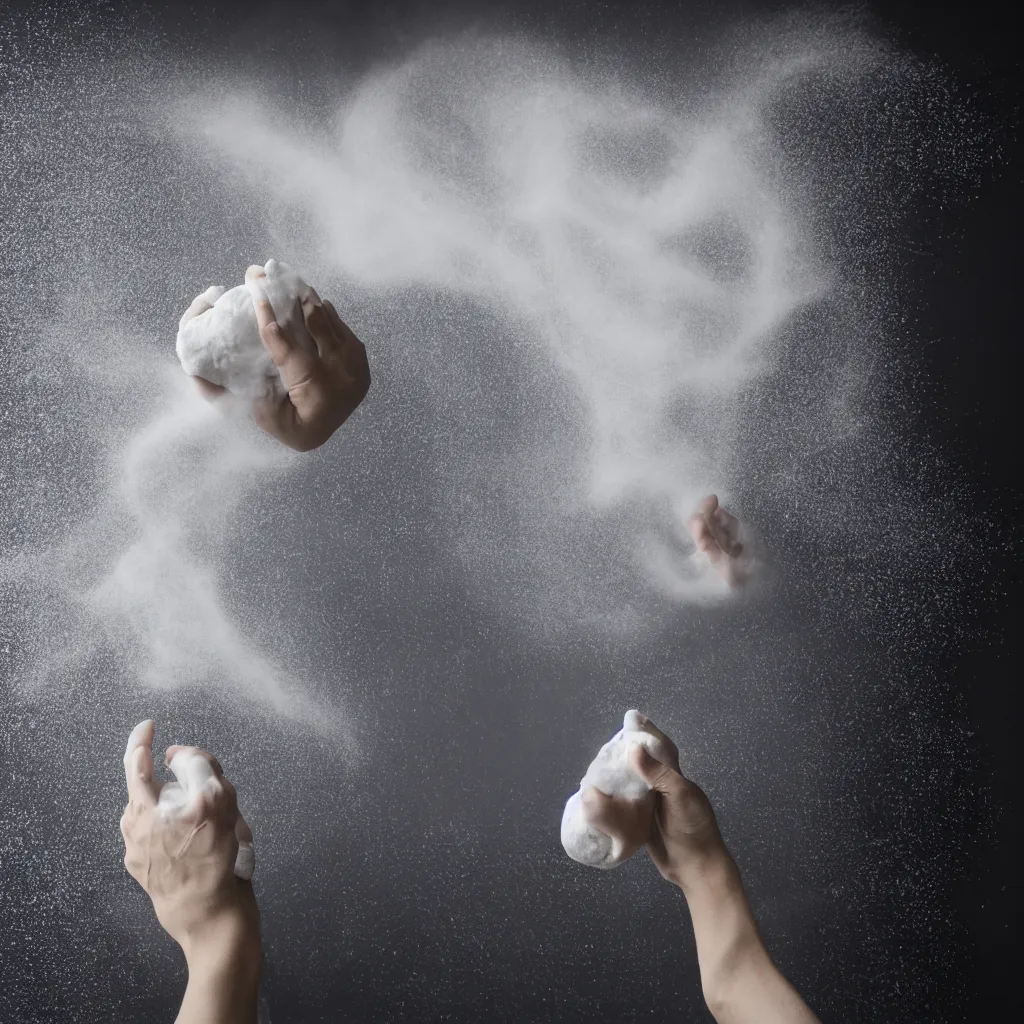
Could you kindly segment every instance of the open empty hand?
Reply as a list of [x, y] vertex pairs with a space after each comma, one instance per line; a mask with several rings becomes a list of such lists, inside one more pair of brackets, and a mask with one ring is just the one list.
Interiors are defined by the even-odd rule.
[[686, 524], [699, 551], [708, 561], [715, 571], [730, 587], [737, 588], [749, 582], [754, 573], [755, 565], [749, 546], [742, 538], [743, 528], [739, 520], [720, 505], [717, 496], [712, 494], [703, 499]]

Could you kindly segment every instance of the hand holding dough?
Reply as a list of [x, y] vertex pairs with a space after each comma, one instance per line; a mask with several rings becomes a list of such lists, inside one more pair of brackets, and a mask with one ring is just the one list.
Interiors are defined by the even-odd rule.
[[[177, 781], [164, 783], [158, 799], [158, 809], [167, 817], [183, 814], [201, 796], [218, 785], [218, 776], [208, 755], [194, 747], [173, 747], [168, 750], [167, 766]], [[233, 868], [235, 876], [247, 881], [251, 880], [255, 865], [255, 858], [252, 832], [239, 810], [235, 830], [238, 847]]]
[[[147, 720], [136, 726], [130, 735], [125, 754], [125, 764], [129, 787], [129, 806], [153, 806], [164, 827], [172, 831], [180, 821], [205, 818], [212, 812], [219, 812], [226, 799], [230, 805], [222, 808], [231, 818], [237, 850], [233, 862], [233, 874], [246, 882], [252, 878], [255, 862], [252, 832], [238, 808], [233, 787], [224, 777], [218, 762], [210, 755], [196, 747], [174, 746], [168, 748], [166, 756], [167, 766], [176, 779], [172, 782], [159, 783], [153, 778], [152, 757], [153, 721]], [[147, 765], [142, 781], [133, 767], [137, 762]]]
[[284, 395], [286, 391], [279, 372], [261, 338], [254, 301], [248, 283], [256, 271], [261, 271], [264, 290], [279, 323], [293, 329], [302, 323], [301, 300], [309, 290], [304, 281], [284, 263], [271, 259], [262, 267], [250, 267], [246, 274], [246, 283], [228, 290], [214, 285], [195, 299], [180, 321], [175, 350], [186, 373], [227, 390], [240, 397], [252, 399]]
[[[629, 753], [640, 744], [656, 759], [668, 763], [674, 760], [673, 755], [660, 738], [647, 730], [647, 719], [636, 710], [626, 712], [621, 730], [601, 748], [580, 783], [580, 790], [569, 798], [564, 811], [561, 826], [561, 841], [568, 856], [582, 864], [607, 869], [618, 866], [645, 844], [651, 832], [655, 802], [654, 794], [646, 782], [634, 771], [629, 762]], [[615, 837], [598, 827], [604, 815], [615, 819]]]
[[339, 315], [331, 302], [324, 300], [287, 266], [272, 259], [264, 266], [249, 266], [245, 285], [228, 291], [214, 286], [195, 299], [179, 324], [177, 351], [183, 367], [196, 381], [208, 398], [219, 399], [229, 392], [243, 399], [260, 429], [297, 451], [309, 451], [325, 443], [359, 406], [372, 383], [365, 347]]

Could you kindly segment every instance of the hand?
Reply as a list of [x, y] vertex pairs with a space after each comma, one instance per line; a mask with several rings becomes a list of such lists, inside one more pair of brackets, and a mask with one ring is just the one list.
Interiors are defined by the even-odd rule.
[[[691, 912], [703, 993], [717, 1024], [821, 1024], [770, 958], [745, 895], [737, 866], [725, 847], [710, 802], [702, 790], [679, 772], [677, 746], [646, 718], [642, 727], [659, 741], [657, 759], [640, 743], [628, 754], [631, 767], [650, 787], [656, 801], [646, 841], [647, 851], [663, 877], [681, 887]], [[592, 805], [603, 830], [614, 837], [613, 829], [641, 827], [641, 815], [631, 818], [609, 798], [600, 793]]]
[[607, 794], [593, 786], [588, 786], [580, 793], [580, 802], [586, 822], [593, 828], [611, 838], [615, 844], [614, 848], [615, 862], [619, 863], [634, 855], [649, 839], [652, 831], [655, 802], [651, 793], [645, 799], [635, 800]]
[[699, 552], [706, 556], [713, 568], [730, 587], [737, 588], [748, 582], [753, 575], [754, 565], [749, 553], [741, 540], [742, 527], [739, 521], [720, 505], [716, 495], [708, 495], [688, 521], [687, 525]]
[[151, 898], [159, 922], [190, 958], [205, 944], [221, 945], [227, 941], [259, 941], [259, 915], [251, 884], [236, 877], [235, 864], [240, 842], [251, 844], [253, 835], [239, 812], [235, 792], [215, 758], [195, 748], [173, 746], [167, 749], [167, 761], [179, 782], [165, 784], [155, 781], [152, 748], [154, 725], [151, 720], [136, 726], [129, 739], [124, 760], [129, 801], [120, 823], [126, 847], [125, 867]]
[[646, 718], [642, 727], [660, 742], [665, 760], [658, 760], [640, 743], [629, 754], [630, 767], [651, 787], [653, 799], [650, 803], [618, 799], [590, 788], [583, 793], [582, 800], [588, 822], [633, 851], [643, 844], [663, 877], [685, 889], [703, 876], [710, 863], [728, 857], [710, 802], [700, 788], [685, 778], [679, 770], [678, 749], [673, 742]]
[[[266, 274], [264, 268], [256, 264], [246, 271], [246, 281], [253, 299], [262, 341], [281, 376], [287, 394], [255, 400], [251, 409], [254, 420], [266, 432], [294, 450], [309, 451], [325, 443], [352, 414], [368, 392], [371, 381], [365, 347], [340, 318], [331, 302], [322, 301], [314, 289], [308, 288], [299, 301], [288, 325], [279, 324], [263, 284]], [[224, 289], [213, 288], [196, 298], [182, 318], [182, 323], [209, 310]], [[206, 397], [213, 399], [225, 395], [225, 389], [196, 376], [197, 384]]]

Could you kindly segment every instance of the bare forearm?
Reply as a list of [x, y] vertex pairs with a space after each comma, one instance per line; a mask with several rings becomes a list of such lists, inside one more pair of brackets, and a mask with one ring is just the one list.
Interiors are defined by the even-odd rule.
[[258, 995], [261, 960], [261, 946], [258, 931], [228, 929], [186, 950], [189, 974], [188, 983], [176, 1024], [255, 1024], [257, 1017]]
[[681, 885], [691, 913], [696, 941], [702, 986], [707, 1004], [718, 1024], [817, 1024], [818, 1020], [793, 987], [775, 966], [766, 950], [744, 892], [738, 869], [732, 859], [724, 849], [701, 863]]

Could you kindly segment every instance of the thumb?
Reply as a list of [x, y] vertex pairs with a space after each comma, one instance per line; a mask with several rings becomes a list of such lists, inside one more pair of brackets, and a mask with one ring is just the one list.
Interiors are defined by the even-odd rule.
[[629, 754], [630, 767], [638, 775], [654, 790], [665, 795], [680, 794], [686, 786], [686, 779], [678, 772], [654, 758], [643, 744], [637, 744]]

